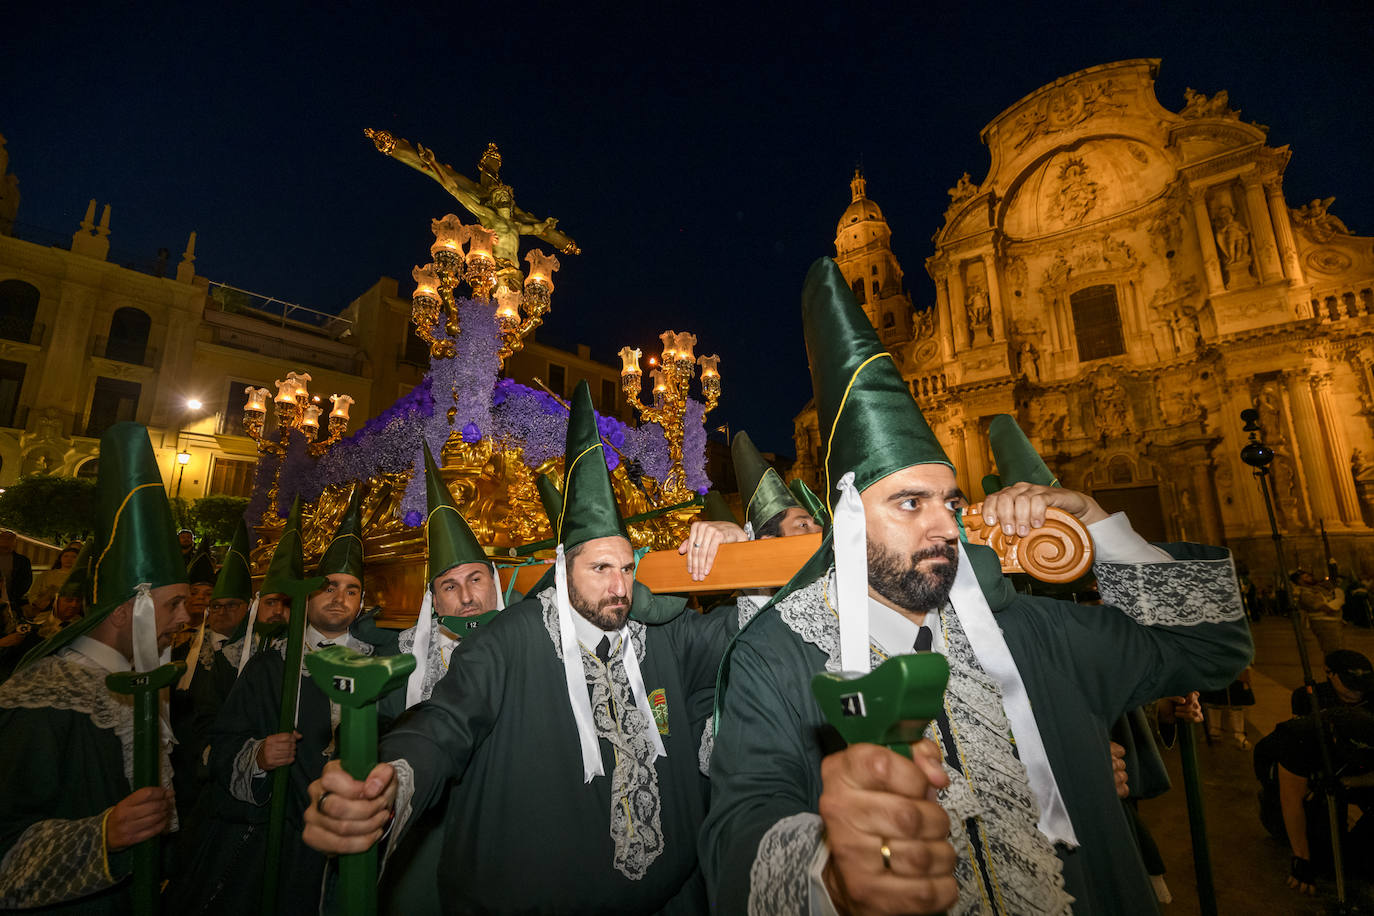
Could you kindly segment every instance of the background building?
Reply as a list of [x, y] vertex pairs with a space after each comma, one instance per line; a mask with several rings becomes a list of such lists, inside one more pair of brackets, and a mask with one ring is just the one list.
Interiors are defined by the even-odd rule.
[[[154, 259], [140, 259], [111, 249], [111, 208], [91, 201], [77, 232], [68, 239], [17, 220], [18, 179], [10, 173], [0, 137], [0, 488], [27, 474], [96, 475], [100, 434], [115, 421], [133, 420], [147, 425], [170, 491], [187, 499], [216, 494], [247, 496], [251, 490], [257, 448], [240, 425], [246, 387], [269, 387], [292, 370], [310, 373], [310, 389], [328, 412], [330, 393], [352, 396], [352, 430], [418, 384], [428, 366], [427, 346], [412, 332], [410, 294], [400, 298], [396, 280], [384, 277], [336, 316], [242, 290], [196, 275], [194, 232], [177, 264], [163, 251]], [[507, 363], [506, 374], [528, 385], [537, 376], [563, 397], [586, 377], [602, 410], [629, 420], [629, 408], [619, 396], [620, 369], [591, 360], [586, 346], [572, 353], [531, 340]]]
[[[1164, 109], [1153, 93], [1158, 60], [1134, 60], [1082, 70], [1031, 93], [994, 119], [980, 134], [992, 157], [986, 179], [958, 181], [926, 267], [936, 286], [935, 305], [913, 313], [888, 243], [890, 231], [860, 175], [851, 183], [852, 201], [837, 227], [836, 260], [885, 341], [974, 500], [982, 497], [981, 477], [993, 468], [985, 431], [991, 415], [1014, 414], [1064, 484], [1090, 492], [1109, 510], [1125, 509], [1146, 537], [1226, 542], [1258, 571], [1273, 566], [1265, 510], [1250, 468], [1241, 462], [1243, 408], [1258, 407], [1266, 440], [1280, 454], [1274, 466], [1279, 518], [1302, 566], [1323, 568], [1322, 526], [1344, 570], [1374, 567], [1374, 240], [1354, 236], [1328, 211], [1332, 198], [1290, 207], [1283, 194], [1283, 173], [1291, 152], [1266, 145], [1267, 128], [1241, 120], [1224, 91], [1210, 97], [1188, 90], [1180, 112]], [[794, 420], [798, 460], [792, 473], [818, 486], [820, 438], [813, 405]]]

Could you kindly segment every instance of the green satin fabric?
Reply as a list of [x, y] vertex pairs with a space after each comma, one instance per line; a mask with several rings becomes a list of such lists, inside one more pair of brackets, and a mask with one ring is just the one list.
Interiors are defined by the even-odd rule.
[[813, 519], [824, 528], [828, 528], [829, 518], [827, 510], [821, 500], [810, 488], [804, 480], [797, 478], [789, 482], [788, 486], [798, 503], [810, 513]]
[[246, 601], [251, 600], [253, 591], [248, 556], [250, 549], [250, 538], [246, 524], [241, 518], [225, 557], [212, 591], [212, 600], [231, 598]]
[[756, 531], [778, 514], [799, 505], [781, 477], [763, 458], [746, 432], [738, 432], [732, 444], [732, 456], [737, 480], [745, 509], [746, 518]]
[[457, 507], [448, 488], [443, 479], [427, 443], [423, 447], [426, 468], [427, 508], [426, 534], [428, 554], [428, 574], [431, 581], [454, 567], [468, 563], [488, 563], [487, 554], [477, 540], [466, 520]]
[[727, 522], [738, 524], [738, 520], [722, 495], [718, 491], [712, 490], [705, 495], [701, 515], [702, 520]]
[[822, 439], [824, 501], [833, 508], [838, 495], [835, 488], [845, 472], [854, 471], [856, 488], [861, 491], [886, 476], [915, 464], [938, 463], [953, 467], [906, 386], [898, 370], [832, 259], [823, 257], [812, 265], [805, 282], [802, 306], [804, 330]]
[[988, 491], [986, 479], [984, 485], [985, 493], [990, 493], [1002, 487], [1021, 482], [1026, 482], [1046, 486], [1058, 486], [1058, 481], [1010, 415], [1000, 414], [991, 419], [989, 430], [989, 441], [998, 472], [994, 481], [999, 485]]
[[303, 544], [300, 533], [300, 518], [301, 510], [299, 496], [294, 501], [285, 527], [276, 545], [261, 587], [261, 594], [275, 594], [287, 592], [287, 583], [304, 578]]
[[572, 397], [565, 449], [565, 478], [562, 503], [555, 525], [556, 538], [566, 549], [597, 538], [613, 536], [629, 537], [620, 515], [606, 463], [589, 386], [584, 379], [578, 385]]
[[355, 485], [347, 507], [332, 540], [321, 557], [315, 572], [315, 576], [328, 576], [332, 574], [349, 574], [363, 582], [364, 553], [362, 540], [361, 505], [363, 493], [361, 485]]
[[551, 527], [556, 526], [558, 517], [562, 504], [562, 494], [554, 480], [547, 473], [540, 473], [536, 479], [536, 486], [541, 504], [550, 523]]

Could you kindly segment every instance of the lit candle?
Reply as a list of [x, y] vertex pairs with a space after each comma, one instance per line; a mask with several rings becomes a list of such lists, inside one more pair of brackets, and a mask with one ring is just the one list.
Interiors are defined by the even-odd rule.
[[345, 420], [349, 419], [349, 410], [351, 405], [355, 402], [353, 398], [346, 394], [331, 394], [330, 398], [333, 404], [333, 408], [330, 413], [330, 418], [340, 418]]
[[431, 227], [436, 239], [431, 249], [431, 255], [437, 258], [441, 252], [447, 252], [457, 256], [462, 256], [461, 246], [468, 236], [470, 227], [464, 226], [456, 215], [448, 214], [441, 219], [431, 220]]
[[714, 377], [718, 377], [718, 366], [720, 358], [718, 355], [707, 356], [703, 355], [697, 360], [701, 368], [701, 376], [703, 380]]
[[671, 361], [674, 357], [675, 343], [677, 335], [672, 331], [666, 331], [659, 335], [662, 342], [662, 357], [665, 363]]
[[270, 393], [268, 389], [249, 386], [245, 388], [246, 402], [244, 408], [245, 411], [265, 412], [266, 408], [266, 400]]
[[439, 279], [433, 263], [429, 263], [422, 267], [415, 266], [412, 271], [412, 276], [417, 285], [412, 295], [412, 300], [427, 299], [438, 299]]
[[639, 360], [643, 352], [638, 348], [632, 348], [627, 346], [621, 348], [618, 353], [622, 361], [622, 376], [636, 374], [640, 374]]
[[518, 307], [521, 294], [504, 286], [496, 295], [497, 304], [496, 313], [498, 320], [518, 323], [519, 316]]
[[667, 392], [667, 386], [664, 380], [664, 370], [660, 369], [655, 369], [650, 373], [654, 383], [654, 393], [661, 394]]
[[676, 358], [688, 364], [695, 363], [695, 358], [693, 350], [698, 338], [689, 332], [683, 332], [676, 335], [674, 347]]
[[305, 408], [305, 415], [303, 421], [303, 426], [315, 429], [318, 429], [319, 423], [319, 417], [323, 410], [312, 403]]
[[311, 375], [307, 373], [298, 373], [292, 372], [287, 375], [288, 380], [294, 379], [296, 387], [295, 390], [295, 397], [303, 399], [308, 399], [309, 395], [307, 385], [312, 379]]
[[496, 233], [481, 226], [470, 226], [469, 231], [469, 240], [468, 259], [482, 259], [495, 261], [492, 253], [496, 240]]
[[552, 274], [559, 269], [560, 265], [556, 255], [547, 255], [535, 248], [526, 253], [526, 259], [530, 267], [526, 283], [547, 285], [551, 292], [553, 288]]

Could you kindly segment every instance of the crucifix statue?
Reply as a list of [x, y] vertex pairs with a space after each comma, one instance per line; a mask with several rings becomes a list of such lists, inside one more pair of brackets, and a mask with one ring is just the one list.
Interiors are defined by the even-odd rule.
[[413, 146], [406, 140], [392, 136], [388, 131], [368, 128], [363, 133], [372, 140], [378, 150], [434, 179], [442, 186], [487, 229], [496, 234], [493, 250], [499, 270], [519, 269], [519, 236], [528, 235], [541, 239], [565, 254], [579, 254], [580, 249], [573, 239], [557, 228], [557, 219], [551, 217], [541, 220], [514, 204], [512, 188], [500, 181], [501, 156], [495, 144], [490, 142], [478, 163], [479, 179], [475, 181], [461, 174], [448, 164], [439, 162], [432, 151], [417, 143]]

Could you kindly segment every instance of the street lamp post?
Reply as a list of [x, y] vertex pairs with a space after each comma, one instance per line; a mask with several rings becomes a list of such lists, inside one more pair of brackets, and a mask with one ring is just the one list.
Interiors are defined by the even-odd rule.
[[181, 489], [186, 465], [190, 462], [191, 456], [189, 452], [183, 450], [176, 453], [176, 461], [180, 467], [179, 470], [175, 497], [180, 498]]
[[1287, 601], [1311, 713], [1315, 725], [1321, 765], [1321, 781], [1326, 802], [1338, 903], [1342, 911], [1347, 906], [1340, 833], [1334, 792], [1337, 787], [1326, 732], [1315, 690], [1315, 681], [1304, 637], [1302, 615], [1288, 575], [1282, 536], [1277, 525], [1269, 466], [1275, 458], [1275, 452], [1260, 439], [1259, 411], [1249, 407], [1240, 413], [1244, 431], [1249, 433], [1249, 441], [1241, 450], [1241, 460], [1253, 468], [1263, 496], [1277, 564], [1275, 575], [1277, 599], [1279, 582]]

